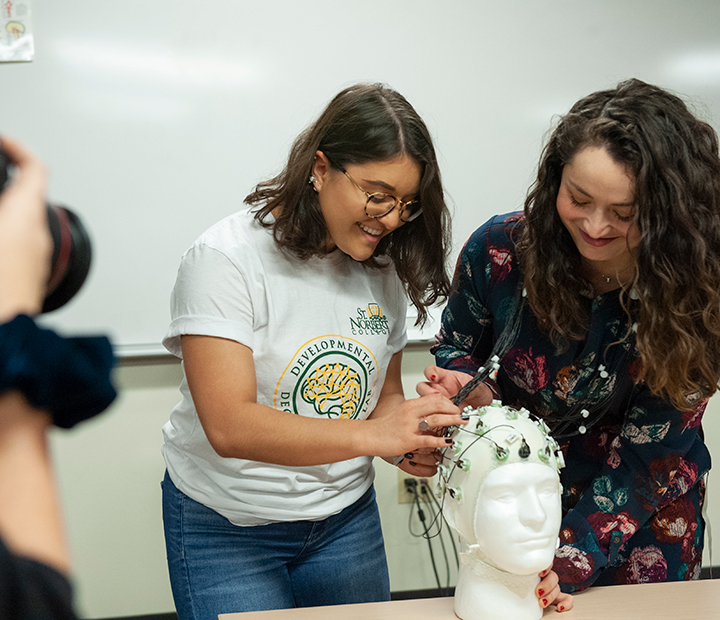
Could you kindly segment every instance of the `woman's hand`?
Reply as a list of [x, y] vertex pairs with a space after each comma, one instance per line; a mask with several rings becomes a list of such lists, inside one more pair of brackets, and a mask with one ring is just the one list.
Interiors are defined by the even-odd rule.
[[[471, 374], [445, 369], [435, 366], [428, 366], [423, 373], [428, 381], [419, 383], [416, 388], [419, 395], [423, 396], [434, 392], [438, 392], [451, 400], [472, 377]], [[477, 386], [460, 406], [462, 408], [469, 406], [476, 408], [491, 404], [493, 399], [493, 393], [487, 385], [482, 383]]]
[[[435, 391], [419, 398], [405, 400], [401, 393], [386, 393], [384, 388], [381, 401], [368, 419], [372, 424], [367, 426], [371, 434], [368, 445], [374, 445], [372, 455], [381, 457], [406, 456], [400, 465], [405, 472], [420, 476], [428, 476], [435, 472], [436, 451], [452, 444], [452, 439], [443, 436], [443, 428], [467, 423], [461, 417], [459, 408], [454, 405], [445, 397]], [[417, 465], [409, 465], [410, 460]]]
[[[428, 478], [434, 476], [437, 471], [437, 463], [440, 459], [440, 452], [437, 450], [416, 450], [406, 453], [402, 461], [397, 464], [398, 468], [407, 473], [419, 477]], [[392, 463], [392, 458], [388, 460]]]
[[540, 607], [544, 609], [551, 605], [555, 605], [558, 612], [563, 612], [572, 609], [573, 605], [573, 595], [561, 592], [559, 585], [559, 580], [557, 575], [550, 567], [539, 574], [541, 580], [535, 591]]
[[44, 164], [17, 142], [3, 136], [1, 146], [11, 163], [16, 166], [15, 176], [0, 195], [0, 320], [5, 321], [20, 313], [32, 315], [40, 311], [46, 290], [50, 267], [52, 244], [48, 225], [44, 199], [45, 194], [46, 176]]

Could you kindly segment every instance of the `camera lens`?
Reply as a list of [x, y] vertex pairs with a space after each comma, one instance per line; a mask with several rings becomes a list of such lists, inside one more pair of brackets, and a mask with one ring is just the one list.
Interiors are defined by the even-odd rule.
[[42, 312], [46, 313], [54, 310], [64, 305], [79, 291], [87, 276], [90, 268], [92, 252], [90, 240], [86, 230], [77, 215], [65, 207], [47, 204], [47, 209], [49, 229], [53, 239], [53, 248], [51, 272], [48, 284], [46, 297], [42, 307]]
[[[89, 272], [92, 254], [90, 239], [79, 217], [69, 209], [65, 207], [46, 203], [49, 229], [53, 240], [53, 250], [51, 262], [51, 272], [41, 313], [47, 313], [64, 305], [79, 291]], [[9, 178], [8, 167], [10, 163], [4, 151], [0, 147], [0, 193], [3, 190]]]

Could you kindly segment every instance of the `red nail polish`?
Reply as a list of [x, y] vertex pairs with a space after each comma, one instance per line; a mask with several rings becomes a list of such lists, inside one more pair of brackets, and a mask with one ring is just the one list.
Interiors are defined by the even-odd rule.
[[544, 589], [539, 589], [538, 592], [538, 596], [540, 597], [544, 595], [545, 593]]
[[548, 604], [548, 600], [546, 599], [542, 599], [543, 607], [546, 607]]
[[565, 607], [561, 605], [561, 606], [558, 607], [559, 612], [560, 611], [564, 611]]

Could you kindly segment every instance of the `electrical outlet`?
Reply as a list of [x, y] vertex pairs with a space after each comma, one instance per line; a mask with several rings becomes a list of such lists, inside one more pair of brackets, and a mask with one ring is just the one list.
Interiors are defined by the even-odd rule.
[[[421, 502], [432, 502], [432, 498], [428, 495], [433, 493], [433, 487], [432, 480], [428, 478], [421, 478], [408, 474], [398, 468], [398, 503], [413, 503], [416, 494], [413, 491], [413, 486]], [[423, 486], [427, 488], [427, 493], [423, 493]]]

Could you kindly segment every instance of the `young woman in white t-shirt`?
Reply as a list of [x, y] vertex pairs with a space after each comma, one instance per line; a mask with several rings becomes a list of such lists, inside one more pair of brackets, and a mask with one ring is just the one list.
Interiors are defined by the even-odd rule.
[[406, 401], [401, 384], [401, 356], [406, 340], [406, 296], [424, 320], [428, 306], [448, 295], [449, 283], [445, 268], [449, 242], [449, 218], [432, 140], [422, 119], [401, 95], [383, 85], [358, 85], [345, 89], [334, 98], [316, 122], [296, 139], [283, 172], [258, 186], [245, 200], [250, 209], [228, 217], [203, 234], [183, 258], [172, 300], [173, 320], [164, 344], [184, 361], [183, 399], [164, 428], [167, 474], [163, 483], [163, 510], [171, 581], [179, 620], [216, 618], [218, 613], [389, 600], [388, 573], [373, 486], [373, 455], [397, 462], [403, 470], [424, 477], [436, 473], [436, 451], [451, 442], [431, 430], [462, 423], [459, 409], [437, 393]]

